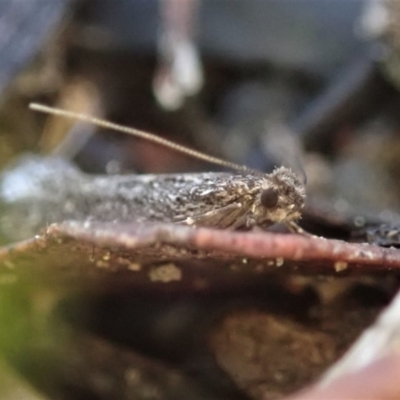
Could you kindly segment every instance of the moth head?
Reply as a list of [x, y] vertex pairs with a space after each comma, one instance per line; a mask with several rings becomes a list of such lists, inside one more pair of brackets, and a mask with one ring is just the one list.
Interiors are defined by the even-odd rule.
[[290, 221], [294, 221], [300, 218], [302, 210], [304, 206], [305, 196], [305, 190], [303, 182], [299, 178], [291, 169], [285, 167], [281, 167], [274, 170], [265, 181], [260, 191], [259, 200], [262, 211], [266, 218], [272, 223]]
[[264, 189], [262, 190], [260, 196], [260, 201], [262, 206], [267, 209], [273, 209], [278, 205], [279, 201], [279, 193], [277, 189], [273, 187], [268, 187], [270, 188]]

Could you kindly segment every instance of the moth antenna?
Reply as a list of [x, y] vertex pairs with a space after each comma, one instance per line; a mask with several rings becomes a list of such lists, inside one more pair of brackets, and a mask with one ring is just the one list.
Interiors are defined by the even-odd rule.
[[262, 174], [260, 171], [254, 170], [245, 166], [224, 160], [217, 157], [211, 156], [201, 152], [173, 142], [153, 134], [140, 130], [121, 125], [84, 114], [44, 105], [36, 103], [30, 103], [29, 108], [36, 111], [72, 119], [90, 123], [100, 127], [117, 131], [149, 141], [176, 151], [201, 160], [217, 165], [248, 173], [258, 174]]

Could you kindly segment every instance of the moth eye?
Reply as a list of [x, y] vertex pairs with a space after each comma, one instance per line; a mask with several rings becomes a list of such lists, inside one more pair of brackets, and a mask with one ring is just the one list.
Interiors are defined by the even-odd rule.
[[264, 190], [261, 194], [261, 204], [266, 208], [273, 208], [277, 206], [279, 198], [279, 196], [276, 190], [272, 188], [271, 188]]

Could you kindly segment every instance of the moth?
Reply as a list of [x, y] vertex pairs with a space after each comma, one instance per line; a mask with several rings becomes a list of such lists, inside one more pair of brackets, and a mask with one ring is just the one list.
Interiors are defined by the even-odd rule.
[[[304, 206], [305, 196], [304, 184], [291, 169], [284, 167], [276, 168], [270, 175], [190, 149], [152, 134], [82, 114], [32, 103], [30, 109], [95, 124], [102, 127], [130, 134], [170, 148], [182, 153], [219, 165], [233, 169], [236, 173], [209, 172], [205, 173], [95, 176], [85, 174], [63, 159], [26, 157], [14, 167], [5, 171], [0, 178], [0, 206], [7, 209], [2, 218], [2, 230], [18, 229], [35, 233], [47, 224], [67, 220], [88, 220], [122, 222], [156, 221], [177, 223], [198, 227], [247, 230], [257, 227], [266, 227], [279, 222], [285, 223], [291, 230], [300, 231], [296, 223]], [[16, 233], [14, 237], [28, 236]]]

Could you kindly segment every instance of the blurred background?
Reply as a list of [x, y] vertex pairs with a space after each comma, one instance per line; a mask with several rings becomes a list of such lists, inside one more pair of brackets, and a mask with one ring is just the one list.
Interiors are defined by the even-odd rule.
[[[217, 168], [136, 139], [81, 123], [36, 113], [28, 109], [29, 102], [38, 102], [92, 115], [151, 132], [202, 151], [267, 172], [280, 165], [290, 166], [307, 179], [307, 210], [329, 210], [336, 215], [351, 216], [353, 226], [363, 227], [367, 220], [399, 222], [400, 194], [400, 2], [392, 0], [24, 0], [0, 0], [0, 167], [25, 153], [54, 154], [70, 159], [87, 173], [163, 173], [219, 170]], [[119, 336], [125, 328], [117, 325], [134, 313], [145, 325], [131, 327], [145, 354], [166, 359], [174, 365], [182, 365], [209, 390], [206, 395], [193, 391], [190, 385], [184, 391], [159, 398], [222, 398], [243, 399], [242, 395], [225, 389], [231, 384], [197, 351], [195, 368], [191, 358], [194, 344], [188, 332], [205, 330], [209, 323], [205, 309], [226, 307], [219, 299], [209, 302], [193, 298], [189, 301], [134, 299], [119, 294], [112, 298], [90, 299], [82, 312], [97, 329], [97, 324], [107, 331], [110, 325], [122, 328], [109, 334], [131, 344], [132, 337]], [[30, 325], [25, 321], [31, 311], [42, 317], [56, 302], [46, 289], [32, 302], [31, 293], [24, 286], [16, 291], [1, 290], [0, 317], [3, 326], [10, 326], [10, 331], [2, 329], [0, 341], [6, 350], [25, 345]], [[54, 398], [108, 398], [89, 394], [82, 383], [81, 389], [66, 388]], [[43, 324], [30, 338], [35, 344], [46, 339], [47, 325]], [[148, 333], [165, 313], [166, 319], [154, 339]], [[15, 395], [15, 386], [11, 378], [3, 383]], [[36, 362], [24, 370], [35, 376]], [[177, 348], [184, 348], [184, 362], [179, 359]], [[277, 304], [282, 300], [280, 291], [274, 300]], [[304, 303], [313, 301], [302, 292]], [[87, 339], [79, 337], [80, 345], [84, 347]], [[43, 398], [30, 392], [29, 398]], [[246, 299], [264, 292], [263, 288]], [[54, 331], [49, 341], [55, 341]]]

